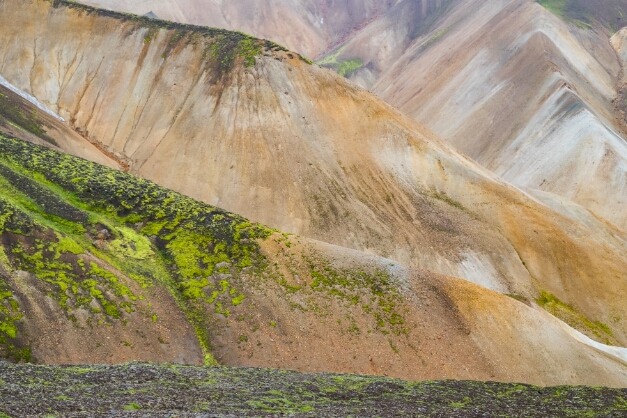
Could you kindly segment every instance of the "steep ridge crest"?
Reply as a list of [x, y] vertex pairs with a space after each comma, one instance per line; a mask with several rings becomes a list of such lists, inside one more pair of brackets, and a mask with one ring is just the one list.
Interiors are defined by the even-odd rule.
[[346, 1], [324, 0], [271, 0], [267, 1], [247, 0], [232, 1], [222, 0], [201, 1], [196, 0], [87, 0], [82, 2], [88, 5], [143, 15], [151, 11], [160, 18], [191, 24], [243, 31], [261, 38], [277, 40], [292, 50], [313, 57], [320, 55], [340, 40], [370, 21], [384, 13], [396, 4], [398, 0], [350, 0]]

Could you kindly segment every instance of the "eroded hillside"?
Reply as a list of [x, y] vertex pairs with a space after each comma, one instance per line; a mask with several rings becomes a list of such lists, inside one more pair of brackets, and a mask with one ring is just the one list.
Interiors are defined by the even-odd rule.
[[403, 28], [424, 26], [418, 21], [410, 19], [413, 1], [401, 2], [320, 62], [358, 60], [361, 65], [348, 76], [369, 87], [380, 97], [427, 126], [469, 156], [513, 184], [531, 190], [539, 199], [552, 200], [551, 194], [570, 200], [624, 229], [627, 221], [624, 205], [627, 200], [627, 146], [625, 140], [624, 88], [622, 64], [608, 41], [612, 33], [627, 23], [622, 15], [627, 9], [625, 1], [540, 1], [515, 0], [511, 1], [475, 1], [451, 2], [448, 8], [430, 15], [436, 22], [418, 37], [411, 37]]
[[119, 171], [4, 136], [0, 138], [1, 271], [0, 350], [8, 359], [52, 364], [85, 363], [117, 363], [131, 360], [290, 368], [303, 371], [328, 371], [381, 374], [412, 379], [457, 378], [512, 381], [546, 384], [564, 382], [621, 386], [627, 379], [627, 368], [620, 363], [626, 354], [603, 346], [598, 352], [593, 343], [540, 309], [461, 280], [406, 268], [398, 263], [272, 230], [216, 208], [195, 201]]
[[17, 87], [30, 93], [69, 122], [74, 129], [130, 165], [131, 172], [204, 201], [286, 231], [394, 259], [399, 262], [471, 281], [530, 302], [537, 301], [551, 312], [600, 342], [625, 345], [627, 307], [623, 297], [627, 267], [625, 233], [570, 202], [546, 198], [551, 208], [496, 177], [452, 149], [432, 133], [344, 79], [270, 43], [241, 35], [115, 14], [72, 4], [25, 1], [0, 2], [3, 24], [0, 40], [5, 49], [1, 74]]
[[[624, 83], [618, 81], [623, 73], [607, 38], [626, 24], [627, 3], [623, 0], [601, 1], [518, 0], [506, 2], [405, 0], [383, 5], [375, 10], [367, 4], [368, 12], [357, 11], [354, 4], [331, 3], [324, 6], [294, 1], [290, 5], [259, 2], [253, 7], [242, 7], [242, 3], [214, 4], [213, 8], [223, 10], [210, 15], [234, 17], [228, 23], [211, 21], [212, 25], [240, 29], [287, 44], [293, 49], [309, 52], [310, 46], [306, 40], [293, 38], [292, 33], [312, 32], [306, 39], [321, 39], [315, 33], [334, 27], [326, 39], [331, 39], [318, 62], [374, 91], [385, 100], [421, 122], [492, 171], [549, 203], [556, 198], [547, 193], [571, 200], [624, 229], [627, 221], [622, 208], [627, 198], [625, 182], [627, 150], [624, 143], [626, 128]], [[189, 21], [187, 14], [196, 9], [195, 1], [158, 2], [165, 14], [176, 20]], [[267, 6], [274, 11], [282, 10], [295, 18], [287, 20], [301, 30], [271, 31], [286, 26], [275, 24], [276, 14], [256, 11], [255, 18], [239, 19], [248, 10]], [[97, 5], [144, 13], [149, 7], [149, 3], [100, 0]]]

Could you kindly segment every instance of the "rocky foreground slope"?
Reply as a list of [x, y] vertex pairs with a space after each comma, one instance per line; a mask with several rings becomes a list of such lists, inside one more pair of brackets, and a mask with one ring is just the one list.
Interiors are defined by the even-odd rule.
[[627, 234], [569, 201], [551, 199], [548, 205], [508, 184], [460, 154], [423, 127], [336, 74], [307, 63], [304, 59], [271, 43], [230, 32], [181, 25], [103, 11], [61, 1], [21, 0], [0, 2], [0, 41], [5, 52], [1, 60], [2, 75], [14, 86], [29, 93], [67, 121], [72, 128], [136, 174], [193, 197], [279, 229], [334, 244], [387, 257], [404, 264], [468, 280], [532, 304], [536, 302], [598, 342], [627, 345], [627, 304], [621, 296], [627, 289]]
[[286, 415], [298, 417], [318, 416], [331, 417], [361, 416], [392, 417], [404, 416], [437, 417], [471, 417], [494, 416], [523, 417], [621, 417], [627, 410], [627, 391], [623, 389], [568, 387], [542, 388], [524, 385], [472, 382], [429, 382], [413, 383], [379, 377], [324, 374], [309, 374], [261, 369], [202, 368], [165, 365], [128, 364], [120, 366], [55, 367], [0, 365], [0, 395], [3, 401], [0, 407], [0, 418], [44, 416], [51, 410], [66, 417], [81, 417], [93, 415], [148, 417], [160, 416], [197, 417], [269, 416]]

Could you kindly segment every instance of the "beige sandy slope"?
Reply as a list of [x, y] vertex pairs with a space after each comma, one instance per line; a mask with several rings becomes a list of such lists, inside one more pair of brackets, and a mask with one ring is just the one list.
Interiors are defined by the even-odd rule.
[[311, 57], [315, 57], [324, 52], [348, 34], [382, 14], [395, 4], [397, 0], [351, 0], [347, 1], [321, 0], [273, 0], [269, 1], [247, 0], [230, 1], [223, 0], [86, 0], [80, 3], [115, 10], [139, 14], [145, 14], [151, 11], [160, 18], [174, 21], [241, 31], [278, 42], [293, 50]]
[[[389, 2], [375, 10], [369, 4], [358, 10], [354, 4], [331, 3], [326, 8], [305, 2], [260, 2], [244, 7], [241, 2], [203, 4], [208, 13], [198, 11], [198, 4], [192, 1], [171, 0], [150, 4], [168, 18], [242, 30], [285, 43], [292, 48], [315, 56], [324, 51], [332, 68], [347, 60], [360, 59], [364, 65], [349, 75], [351, 79], [370, 88], [391, 104], [423, 123], [480, 163], [518, 186], [547, 191], [574, 201], [623, 228], [627, 225], [627, 213], [622, 208], [626, 201], [627, 149], [622, 132], [626, 128], [624, 112], [624, 94], [615, 100], [621, 69], [603, 27], [582, 30], [557, 18], [531, 0], [483, 1], [470, 0]], [[150, 3], [101, 0], [97, 4], [110, 8], [145, 13]], [[325, 11], [326, 26], [321, 27], [319, 20]], [[277, 24], [278, 16], [288, 16], [283, 23]], [[618, 33], [614, 38], [615, 45], [620, 49]]]
[[91, 139], [130, 161], [132, 171], [176, 190], [278, 228], [355, 249], [379, 254], [408, 264], [469, 280], [503, 293], [514, 293], [533, 299], [546, 289], [594, 321], [605, 323], [612, 329], [617, 342], [625, 341], [627, 328], [623, 324], [627, 307], [621, 295], [626, 289], [626, 235], [607, 223], [601, 231], [561, 215], [489, 173], [456, 152], [428, 130], [338, 76], [282, 52], [259, 57], [253, 67], [236, 66], [230, 74], [219, 79], [203, 56], [203, 38], [191, 43], [185, 36], [171, 43], [174, 33], [163, 30], [153, 33], [149, 44], [145, 39], [149, 31], [132, 21], [123, 22], [67, 8], [52, 9], [45, 1], [0, 2], [3, 29], [0, 37], [5, 53], [0, 66], [3, 76], [20, 88], [30, 92]]
[[14, 92], [0, 85], [0, 106], [12, 106], [19, 110], [22, 115], [31, 115], [41, 127], [49, 138], [43, 138], [27, 130], [10, 120], [0, 120], [0, 131], [18, 138], [54, 149], [67, 152], [73, 155], [117, 169], [125, 168], [123, 161], [117, 159], [114, 155], [107, 153], [100, 149], [98, 143], [94, 144], [82, 137], [67, 125], [56, 118], [41, 111], [29, 101], [24, 99]]
[[[542, 190], [566, 197], [623, 228], [627, 225], [627, 212], [623, 209], [627, 199], [627, 145], [613, 103], [617, 95], [621, 66], [603, 29], [583, 30], [562, 21], [534, 2], [524, 1], [496, 1], [482, 2], [466, 1], [451, 9], [431, 31], [413, 42], [399, 59], [390, 66], [390, 60], [375, 62], [373, 68], [382, 68], [381, 77], [373, 89], [382, 98], [423, 123], [451, 142], [459, 149], [505, 179], [519, 186]], [[367, 63], [368, 50], [360, 41], [375, 38], [369, 31], [381, 31], [375, 25], [391, 27], [392, 23], [382, 19], [345, 47], [343, 54], [359, 55], [361, 49]], [[377, 47], [370, 41], [370, 48]]]

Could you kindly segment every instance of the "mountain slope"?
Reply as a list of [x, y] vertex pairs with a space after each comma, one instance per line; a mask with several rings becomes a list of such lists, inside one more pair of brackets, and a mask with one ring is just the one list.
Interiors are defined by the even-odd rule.
[[50, 363], [114, 363], [131, 360], [192, 363], [220, 361], [224, 365], [278, 367], [309, 371], [336, 371], [384, 374], [411, 379], [454, 378], [510, 380], [546, 384], [565, 382], [622, 386], [627, 379], [627, 369], [619, 356], [609, 355], [571, 337], [570, 328], [540, 310], [466, 282], [411, 269], [383, 259], [273, 231], [120, 172], [7, 137], [0, 137], [1, 270], [0, 349], [9, 359]]
[[[501, 19], [516, 21], [517, 17], [501, 12], [507, 7], [533, 4], [533, 0], [513, 2], [509, 1], [497, 1], [489, 3], [466, 0], [453, 0], [434, 2], [404, 0], [398, 2], [385, 13], [364, 27], [348, 36], [336, 49], [327, 51], [320, 61], [323, 65], [335, 68], [329, 62], [337, 61], [344, 62], [351, 59], [359, 60], [362, 66], [350, 76], [369, 88], [382, 76], [410, 49], [414, 57], [428, 49], [437, 48], [441, 40], [452, 32], [470, 34], [483, 25], [486, 32], [495, 30], [486, 24], [494, 25]], [[623, 0], [604, 1], [556, 0], [547, 0], [538, 2], [554, 14], [571, 24], [583, 29], [592, 29], [596, 32], [602, 31], [604, 38], [608, 30], [615, 32], [627, 23], [624, 14], [627, 9], [627, 3]], [[598, 40], [585, 35], [579, 39], [584, 45], [593, 47], [592, 55], [596, 52], [607, 54], [607, 45], [600, 48]], [[495, 45], [483, 44], [485, 48], [494, 49], [492, 53], [503, 52], [504, 42]], [[459, 51], [463, 51], [469, 46], [468, 42], [462, 50], [458, 44]], [[549, 37], [557, 34], [548, 32]], [[505, 22], [499, 30], [507, 26]], [[535, 8], [536, 14], [541, 9]]]
[[[342, 16], [354, 14], [354, 5], [330, 4], [327, 24], [351, 29], [330, 43], [319, 63], [371, 89], [386, 101], [423, 123], [490, 170], [521, 187], [556, 194], [579, 204], [624, 229], [627, 221], [623, 206], [626, 200], [627, 149], [625, 145], [624, 87], [617, 80], [621, 69], [607, 40], [608, 30], [615, 31], [627, 23], [623, 15], [627, 8], [624, 0], [602, 1], [539, 1], [540, 5], [528, 0], [482, 2], [469, 0], [427, 1], [406, 0], [385, 6], [356, 26], [348, 25]], [[294, 40], [284, 33], [267, 32], [266, 27], [276, 28], [272, 14], [256, 13], [255, 27], [246, 23], [254, 20], [233, 21], [232, 27], [288, 43], [293, 49], [302, 50], [303, 40]], [[102, 1], [99, 5], [126, 10], [142, 11], [147, 5]], [[305, 31], [316, 30], [318, 22], [300, 18], [293, 20]], [[312, 7], [293, 2], [291, 7], [299, 17]], [[194, 3], [172, 2], [171, 7], [178, 10], [193, 10]], [[273, 5], [274, 11], [286, 7]]]
[[538, 3], [560, 17], [577, 25], [585, 27], [596, 24], [600, 24], [615, 32], [627, 23], [624, 13], [627, 7], [627, 1], [623, 0], [569, 0], [563, 1], [557, 0], [539, 0]]
[[359, 30], [354, 32], [341, 43], [334, 48], [327, 51], [316, 60], [322, 66], [338, 71], [350, 63], [355, 63], [350, 72], [341, 74], [367, 88], [371, 88], [404, 54], [407, 49], [418, 43], [423, 44], [425, 49], [436, 42], [460, 17], [451, 18], [451, 13], [461, 8], [468, 12], [468, 2], [460, 0], [422, 1], [404, 0], [398, 2], [383, 15]]
[[0, 347], [3, 355], [14, 360], [48, 363], [114, 363], [132, 360], [191, 363], [219, 361], [223, 365], [277, 367], [301, 370], [384, 374], [411, 379], [456, 378], [529, 382], [539, 384], [565, 382], [622, 386], [627, 380], [627, 367], [620, 356], [607, 347], [599, 350], [573, 337], [571, 329], [545, 312], [467, 282], [407, 268], [394, 262], [278, 232], [250, 223], [240, 217], [200, 203], [124, 173], [0, 135], [1, 272]]
[[144, 19], [61, 3], [0, 1], [2, 25], [0, 40], [6, 52], [1, 65], [2, 75], [65, 118], [76, 131], [128, 162], [130, 170], [157, 183], [280, 229], [356, 250], [365, 251], [438, 273], [463, 278], [503, 293], [514, 294], [529, 300], [559, 300], [552, 312], [601, 342], [627, 345], [626, 304], [621, 295], [627, 288], [626, 233], [577, 207], [554, 198], [546, 205], [506, 183], [463, 156], [420, 125], [335, 74], [308, 64], [296, 55], [268, 43], [236, 34]]
[[90, 143], [52, 114], [47, 113], [24, 97], [13, 90], [17, 90], [11, 86], [12, 90], [0, 84], [0, 132], [31, 142], [60, 150], [66, 150], [73, 155], [87, 159], [117, 169], [124, 167], [124, 163], [116, 160], [115, 155], [108, 155], [95, 144]]
[[420, 37], [412, 38], [398, 28], [413, 27], [420, 28], [420, 24], [402, 20], [411, 14], [411, 2], [401, 3], [356, 35], [340, 48], [334, 60], [359, 59], [364, 65], [350, 77], [371, 87], [378, 96], [429, 127], [479, 163], [517, 186], [552, 193], [576, 202], [621, 228], [627, 225], [627, 215], [623, 208], [627, 199], [627, 146], [625, 142], [625, 123], [618, 96], [622, 89], [620, 79], [623, 70], [608, 40], [608, 27], [625, 24], [616, 9], [627, 10], [625, 2], [604, 2], [596, 7], [594, 2], [542, 2], [565, 21], [532, 1], [452, 2], [445, 13], [435, 13], [436, 23]]
[[237, 2], [221, 0], [202, 1], [198, 0], [88, 0], [81, 3], [104, 8], [143, 15], [151, 11], [160, 18], [185, 23], [242, 31], [253, 34], [258, 37], [277, 41], [291, 49], [311, 57], [315, 57], [324, 52], [346, 36], [386, 11], [395, 4], [396, 0], [351, 0], [345, 1], [323, 0], [276, 0], [266, 1], [246, 0]]

